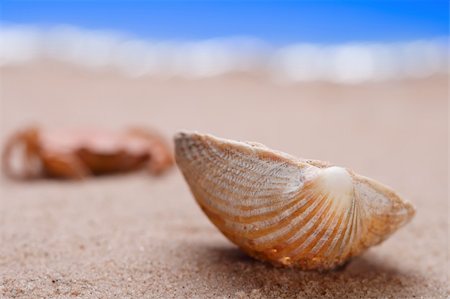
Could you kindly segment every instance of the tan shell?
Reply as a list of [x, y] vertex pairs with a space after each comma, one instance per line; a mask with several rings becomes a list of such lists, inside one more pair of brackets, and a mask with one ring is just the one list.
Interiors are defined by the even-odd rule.
[[197, 133], [180, 133], [175, 137], [176, 151], [176, 160], [197, 202], [209, 218], [225, 236], [251, 256], [275, 264], [298, 267], [302, 269], [331, 269], [344, 263], [352, 257], [360, 254], [369, 247], [378, 244], [411, 219], [415, 212], [414, 207], [402, 199], [386, 186], [341, 167], [333, 166], [321, 161], [297, 159], [283, 153], [271, 150], [261, 144], [231, 141]]

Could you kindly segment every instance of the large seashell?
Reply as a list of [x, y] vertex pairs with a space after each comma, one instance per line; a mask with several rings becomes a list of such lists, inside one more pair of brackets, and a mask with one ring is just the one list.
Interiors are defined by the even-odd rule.
[[180, 133], [175, 137], [176, 151], [176, 160], [197, 202], [209, 218], [225, 236], [251, 256], [275, 264], [298, 267], [302, 269], [331, 269], [344, 263], [352, 257], [359, 255], [369, 247], [380, 243], [412, 218], [415, 213], [414, 207], [408, 202], [402, 199], [389, 188], [371, 179], [359, 175], [348, 169], [331, 165], [322, 161], [298, 159], [256, 143], [236, 142], [196, 133]]

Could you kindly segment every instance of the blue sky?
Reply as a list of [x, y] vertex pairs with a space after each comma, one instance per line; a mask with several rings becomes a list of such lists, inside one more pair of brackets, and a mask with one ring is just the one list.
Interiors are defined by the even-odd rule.
[[374, 41], [383, 42], [400, 41], [448, 36], [448, 1], [435, 0], [423, 1], [362, 1], [216, 1], [58, 1], [12, 1], [0, 0], [1, 6], [0, 22], [4, 24], [29, 24], [47, 27], [60, 24], [73, 25], [89, 29], [105, 29], [122, 31], [143, 38], [168, 39], [200, 39], [233, 36], [250, 36], [260, 38], [274, 44], [283, 44], [295, 42], [338, 43], [353, 41]]

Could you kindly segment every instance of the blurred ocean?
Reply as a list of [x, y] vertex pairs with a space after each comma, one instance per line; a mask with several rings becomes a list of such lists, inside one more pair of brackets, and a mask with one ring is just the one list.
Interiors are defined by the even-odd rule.
[[71, 63], [92, 69], [113, 68], [132, 76], [156, 75], [166, 77], [179, 76], [193, 78], [207, 77], [236, 72], [255, 72], [267, 74], [275, 80], [285, 82], [308, 81], [327, 81], [352, 84], [368, 81], [425, 77], [437, 74], [446, 74], [449, 70], [449, 58], [448, 37], [414, 40], [403, 42], [389, 42], [345, 43], [328, 45], [309, 43], [295, 43], [284, 45], [274, 45], [258, 38], [242, 37], [233, 37], [186, 41], [137, 39], [120, 32], [84, 29], [72, 26], [56, 26], [49, 29], [39, 29], [38, 26], [0, 26], [0, 65], [7, 65], [24, 63], [38, 59], [51, 59]]
[[278, 81], [286, 82], [309, 81], [326, 81], [348, 83], [408, 78], [419, 78], [448, 72], [449, 51], [448, 12], [449, 6], [448, 1], [372, 1], [262, 1], [109, 1], [107, 6], [102, 0], [76, 1], [23, 0], [19, 1], [1, 0], [0, 5], [0, 66], [21, 63], [37, 59], [53, 59], [72, 63], [94, 69], [113, 68], [132, 76], [155, 75], [168, 77], [179, 76], [194, 78], [208, 77], [234, 72], [256, 72], [266, 74]]

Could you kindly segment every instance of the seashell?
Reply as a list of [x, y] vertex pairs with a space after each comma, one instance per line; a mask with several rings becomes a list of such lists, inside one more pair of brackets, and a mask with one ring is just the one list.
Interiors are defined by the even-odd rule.
[[231, 241], [252, 257], [278, 265], [297, 267], [306, 270], [315, 269], [322, 270], [331, 269], [343, 264], [351, 258], [359, 255], [368, 248], [381, 242], [410, 220], [415, 213], [414, 207], [408, 202], [402, 199], [389, 188], [371, 179], [359, 175], [348, 169], [317, 160], [298, 159], [256, 143], [238, 142], [197, 133], [180, 133], [175, 136], [176, 161], [200, 207], [220, 231]]

